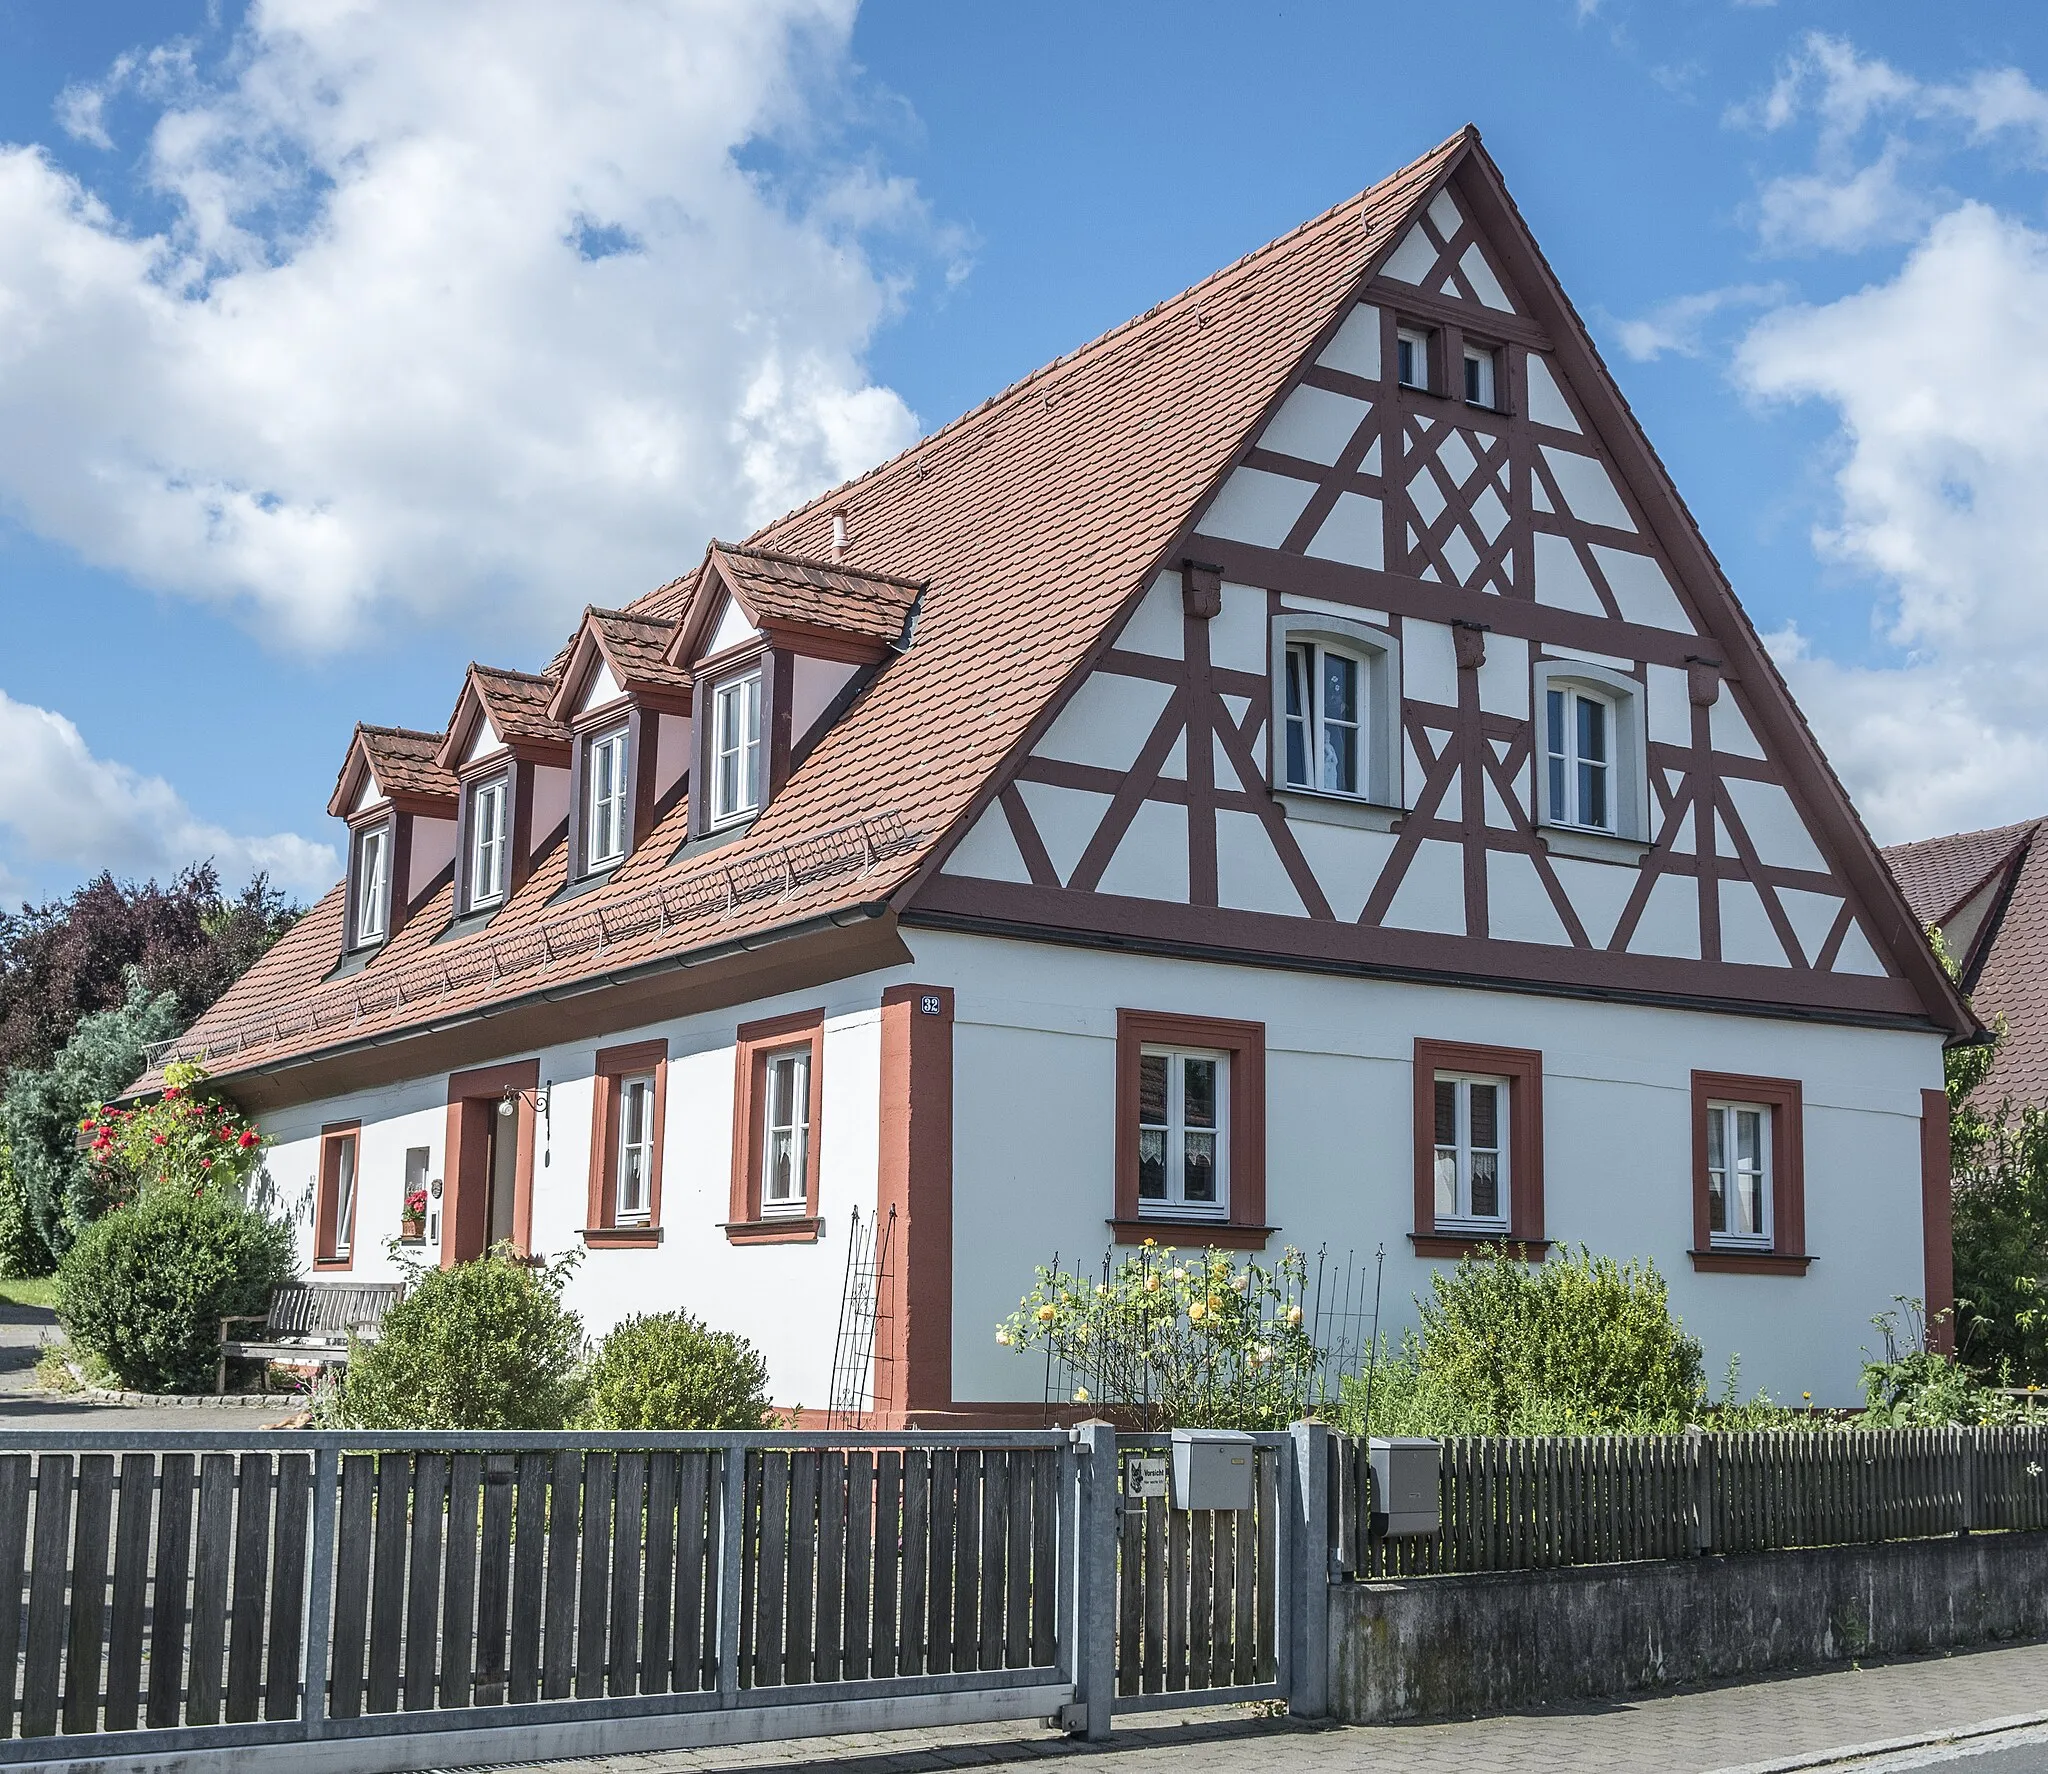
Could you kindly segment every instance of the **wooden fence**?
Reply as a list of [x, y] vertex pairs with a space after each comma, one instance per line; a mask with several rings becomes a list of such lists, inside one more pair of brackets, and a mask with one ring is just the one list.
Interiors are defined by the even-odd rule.
[[355, 1452], [369, 1437], [271, 1435], [286, 1451], [224, 1449], [0, 1453], [0, 1738], [39, 1739], [293, 1723], [318, 1729], [379, 1714], [463, 1712], [666, 1696], [716, 1705], [847, 1684], [865, 1691], [944, 1678], [947, 1689], [1055, 1671], [1065, 1434], [1001, 1437], [889, 1438], [703, 1437], [697, 1446], [574, 1445], [567, 1437], [525, 1438], [558, 1445], [463, 1448], [456, 1437], [386, 1438], [444, 1445]]
[[1374, 1534], [1368, 1445], [1359, 1438], [1331, 1437], [1330, 1505], [1333, 1556], [1340, 1571], [1366, 1577], [1515, 1570], [1931, 1537], [1965, 1531], [2048, 1528], [2048, 1425], [2003, 1428], [1567, 1437], [1446, 1438], [1440, 1450], [1440, 1529], [1432, 1536], [1387, 1539]]
[[[1281, 1530], [1283, 1448], [1272, 1438], [1254, 1449], [1253, 1507], [1249, 1512], [1177, 1510], [1166, 1496], [1124, 1501], [1119, 1529], [1116, 1642], [1116, 1693], [1121, 1697], [1185, 1694], [1195, 1690], [1248, 1688], [1274, 1683], [1278, 1674], [1277, 1609], [1283, 1548]], [[1163, 1450], [1166, 1443], [1122, 1436], [1118, 1447]]]

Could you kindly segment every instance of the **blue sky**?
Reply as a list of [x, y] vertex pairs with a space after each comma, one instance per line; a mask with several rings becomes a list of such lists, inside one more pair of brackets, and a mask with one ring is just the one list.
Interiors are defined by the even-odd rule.
[[588, 602], [619, 604], [694, 562], [709, 534], [739, 534], [1375, 179], [1472, 119], [1879, 837], [1895, 839], [2048, 811], [2048, 604], [2034, 588], [2048, 533], [2033, 466], [2048, 450], [2048, 22], [2009, 3], [1925, 6], [1709, 0], [1435, 0], [1435, 4], [946, 4], [927, 0], [704, 0], [698, 5], [267, 5], [0, 1], [0, 863], [0, 894], [59, 892], [101, 865], [140, 875], [213, 853], [232, 876], [262, 864], [308, 895], [334, 865], [324, 803], [355, 719], [438, 727], [468, 659], [537, 666]]

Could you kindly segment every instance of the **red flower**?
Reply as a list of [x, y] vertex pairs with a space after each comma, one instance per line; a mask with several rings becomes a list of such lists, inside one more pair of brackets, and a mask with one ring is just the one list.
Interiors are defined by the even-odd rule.
[[257, 1144], [260, 1136], [252, 1129], [243, 1132], [237, 1143], [240, 1148], [247, 1149]]
[[152, 1133], [152, 1138], [155, 1144], [163, 1145], [167, 1143], [166, 1136], [160, 1132]]
[[218, 1130], [218, 1137], [223, 1140], [231, 1140], [235, 1137], [234, 1132], [231, 1128], [223, 1127]]
[[209, 1158], [201, 1161], [201, 1167], [205, 1169], [211, 1169], [213, 1161]]
[[175, 1099], [181, 1094], [179, 1086], [166, 1086], [162, 1094], [165, 1100]]

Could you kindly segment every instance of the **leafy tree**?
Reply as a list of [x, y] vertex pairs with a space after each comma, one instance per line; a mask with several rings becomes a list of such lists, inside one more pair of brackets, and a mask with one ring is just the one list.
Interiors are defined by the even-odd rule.
[[147, 1046], [175, 1035], [182, 1023], [175, 994], [167, 991], [152, 994], [139, 975], [131, 979], [129, 995], [119, 1008], [87, 1015], [47, 1069], [14, 1071], [0, 1094], [0, 1136], [6, 1140], [31, 1227], [54, 1257], [61, 1258], [84, 1228], [109, 1206], [102, 1170], [80, 1144], [80, 1125], [88, 1111], [124, 1090], [144, 1069]]
[[300, 912], [259, 873], [238, 895], [227, 895], [211, 862], [185, 869], [167, 885], [122, 883], [105, 871], [65, 898], [0, 916], [0, 1076], [24, 1068], [48, 1068], [86, 1016], [123, 1007], [130, 997], [131, 970], [150, 996], [170, 995], [181, 1027], [188, 1025], [294, 923]]

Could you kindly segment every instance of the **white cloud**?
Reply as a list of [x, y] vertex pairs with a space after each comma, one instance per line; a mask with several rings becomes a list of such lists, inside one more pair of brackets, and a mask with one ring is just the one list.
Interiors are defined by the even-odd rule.
[[1878, 639], [1899, 654], [1897, 667], [1861, 668], [1815, 659], [1796, 636], [1782, 637], [1785, 666], [1822, 738], [1883, 836], [1921, 835], [2037, 813], [2048, 807], [2048, 606], [2041, 566], [2048, 558], [2048, 500], [2042, 497], [2040, 464], [2048, 458], [2048, 234], [1969, 202], [1936, 221], [1894, 277], [1827, 305], [1790, 307], [1759, 321], [1738, 350], [1739, 383], [1760, 400], [1825, 401], [1838, 414], [1837, 509], [1813, 539], [1822, 556], [1877, 576], [1892, 592], [1878, 618]]
[[[230, 885], [260, 869], [287, 890], [310, 895], [326, 890], [341, 868], [334, 847], [287, 833], [244, 838], [198, 818], [167, 781], [93, 755], [75, 725], [60, 714], [0, 695], [0, 827], [12, 834], [19, 859], [91, 870], [109, 868], [119, 875], [167, 877], [186, 865], [212, 857]], [[0, 887], [11, 893], [19, 886], [0, 868]]]
[[1783, 300], [1788, 291], [1783, 284], [1739, 284], [1678, 297], [1660, 304], [1639, 317], [1610, 322], [1622, 351], [1634, 361], [1653, 361], [1666, 353], [1696, 358], [1702, 351], [1705, 324], [1723, 311], [1767, 305]]
[[[169, 225], [142, 235], [36, 146], [0, 147], [0, 499], [33, 528], [142, 583], [245, 609], [306, 645], [336, 644], [391, 616], [488, 613], [521, 654], [586, 601], [621, 601], [689, 564], [709, 533], [747, 528], [909, 442], [916, 424], [899, 396], [867, 378], [861, 354], [903, 287], [872, 255], [883, 240], [917, 253], [953, 250], [907, 182], [833, 164], [826, 145], [844, 100], [854, 0], [497, 0], [485, 7], [391, 0], [258, 0], [223, 74], [200, 67], [182, 43], [123, 58], [100, 85], [63, 95], [59, 123], [81, 142], [114, 143], [116, 113], [154, 115], [142, 168]], [[749, 166], [784, 146], [803, 189]]]

